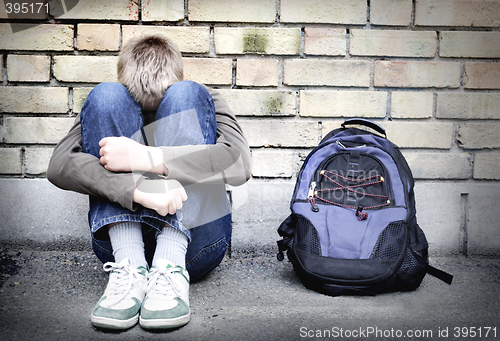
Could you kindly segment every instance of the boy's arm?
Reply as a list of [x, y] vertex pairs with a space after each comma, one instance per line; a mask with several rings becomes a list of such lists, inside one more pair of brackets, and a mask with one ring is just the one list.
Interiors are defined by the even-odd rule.
[[197, 183], [203, 182], [207, 183], [222, 182], [237, 186], [246, 182], [251, 177], [251, 159], [250, 150], [241, 128], [236, 120], [235, 116], [221, 95], [213, 89], [206, 87], [214, 101], [217, 124], [217, 133], [218, 137], [215, 145], [182, 146], [172, 147], [160, 147], [163, 152], [163, 161], [166, 168], [168, 178], [176, 179], [184, 184]]
[[121, 173], [111, 172], [105, 169], [100, 163], [98, 158], [90, 154], [83, 152], [82, 144], [82, 140], [79, 116], [77, 116], [74, 124], [68, 133], [57, 145], [50, 160], [47, 172], [47, 177], [49, 181], [58, 187], [93, 196], [106, 198], [111, 201], [115, 202], [128, 209], [133, 210], [137, 209], [138, 205], [133, 202], [133, 195], [135, 188], [135, 184], [132, 173]]
[[[200, 146], [161, 147], [163, 160], [168, 178], [177, 180], [182, 183], [217, 182], [240, 185], [246, 182], [250, 176], [250, 151], [246, 140], [233, 114], [221, 96], [215, 91], [207, 88], [213, 97], [216, 111], [218, 139], [215, 145]], [[49, 164], [47, 175], [49, 181], [60, 188], [94, 196], [106, 198], [130, 210], [134, 210], [138, 207], [133, 198], [137, 198], [136, 183], [131, 172], [115, 172], [105, 169], [99, 158], [83, 152], [79, 116], [76, 117], [75, 123], [65, 138], [61, 140], [55, 149]]]

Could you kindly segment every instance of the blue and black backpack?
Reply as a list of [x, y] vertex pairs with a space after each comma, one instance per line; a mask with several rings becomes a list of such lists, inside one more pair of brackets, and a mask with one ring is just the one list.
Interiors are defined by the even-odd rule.
[[[278, 233], [283, 239], [278, 242], [278, 259], [283, 260], [285, 250], [301, 282], [308, 288], [328, 295], [359, 294], [374, 294], [391, 291], [407, 291], [416, 289], [421, 283], [425, 275], [429, 273], [451, 284], [452, 276], [429, 265], [427, 240], [416, 219], [414, 181], [410, 168], [396, 145], [388, 140], [384, 129], [371, 121], [360, 119], [352, 119], [344, 122], [341, 127], [328, 133], [314, 150], [306, 158], [299, 173], [291, 202], [291, 215], [279, 226]], [[347, 125], [362, 125], [373, 129], [377, 134]]]

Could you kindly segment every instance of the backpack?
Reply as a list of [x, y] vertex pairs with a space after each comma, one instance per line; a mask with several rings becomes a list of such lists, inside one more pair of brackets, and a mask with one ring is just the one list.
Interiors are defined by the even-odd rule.
[[[427, 240], [416, 219], [414, 181], [409, 167], [397, 146], [388, 140], [384, 129], [377, 124], [363, 119], [350, 119], [326, 135], [319, 144], [306, 158], [298, 175], [290, 206], [292, 214], [279, 226], [278, 233], [283, 239], [278, 241], [278, 260], [283, 260], [285, 251], [302, 283], [308, 288], [332, 296], [348, 294], [374, 294], [391, 291], [408, 291], [417, 289], [427, 272], [451, 284], [452, 276], [429, 265]], [[347, 125], [362, 125], [370, 128], [382, 136], [357, 128]]]

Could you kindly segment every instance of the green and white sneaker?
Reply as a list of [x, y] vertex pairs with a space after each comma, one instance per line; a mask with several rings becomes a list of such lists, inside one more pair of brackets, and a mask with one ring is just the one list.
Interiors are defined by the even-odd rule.
[[145, 296], [145, 289], [147, 281], [147, 269], [141, 266], [134, 270], [129, 263], [128, 259], [125, 259], [119, 263], [107, 262], [103, 267], [105, 271], [110, 272], [108, 284], [103, 295], [96, 305], [91, 315], [91, 321], [93, 325], [100, 328], [113, 329], [127, 329], [132, 327], [137, 323], [142, 302]]
[[148, 278], [147, 293], [142, 305], [139, 319], [141, 327], [148, 329], [167, 329], [180, 327], [188, 323], [190, 319], [189, 296], [189, 274], [185, 269], [179, 266], [175, 266], [166, 260], [158, 260], [157, 267], [153, 267], [150, 271]]

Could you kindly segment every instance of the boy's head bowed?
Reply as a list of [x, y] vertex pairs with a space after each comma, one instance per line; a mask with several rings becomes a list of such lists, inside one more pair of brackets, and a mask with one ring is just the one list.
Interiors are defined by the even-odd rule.
[[119, 55], [117, 69], [118, 81], [127, 87], [128, 90], [137, 102], [144, 108], [157, 107], [168, 87], [177, 82], [183, 80], [183, 65], [181, 53], [177, 46], [169, 39], [165, 37], [157, 35], [143, 37], [130, 39], [123, 47]]

